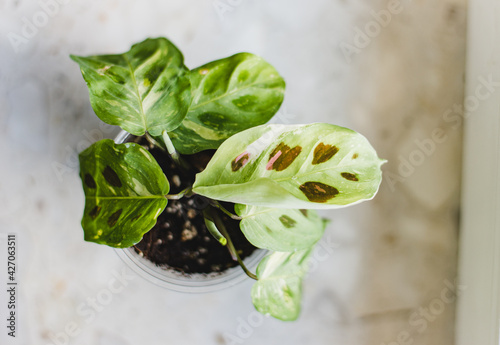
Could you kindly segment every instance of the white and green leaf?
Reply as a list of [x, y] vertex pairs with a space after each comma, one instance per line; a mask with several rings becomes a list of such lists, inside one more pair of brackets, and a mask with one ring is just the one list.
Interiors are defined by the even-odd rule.
[[264, 314], [268, 314], [278, 319], [285, 321], [293, 321], [299, 316], [301, 308], [302, 285], [302, 281], [307, 269], [307, 262], [313, 249], [312, 247], [305, 250], [290, 252], [275, 252], [263, 258], [257, 268], [257, 273], [258, 280], [252, 288], [251, 294], [253, 304], [258, 311]]
[[207, 149], [215, 149], [226, 139], [236, 133], [249, 128], [266, 123], [278, 110], [284, 98], [285, 82], [273, 66], [260, 57], [249, 53], [241, 53], [223, 59], [211, 62], [195, 69], [190, 72], [192, 100], [188, 113], [180, 126], [169, 134], [176, 149], [182, 154], [192, 154]]
[[80, 174], [85, 194], [85, 208], [82, 220], [82, 226], [84, 230], [85, 240], [114, 247], [123, 248], [129, 247], [140, 241], [145, 233], [153, 227], [159, 214], [163, 211], [167, 204], [167, 200], [165, 196], [169, 191], [169, 183], [158, 164], [147, 150], [135, 143], [115, 144], [112, 140], [104, 139], [94, 144], [80, 154]]
[[320, 217], [315, 210], [295, 209], [283, 209], [237, 204], [234, 211], [242, 218], [240, 222], [240, 227], [248, 241], [257, 247], [271, 250], [284, 252], [305, 249], [310, 247], [316, 243], [323, 235], [326, 225], [326, 221]]
[[316, 123], [307, 125], [263, 125], [249, 129], [234, 135], [225, 141], [215, 153], [205, 170], [197, 175], [193, 188], [194, 192], [213, 199], [248, 205], [283, 208], [312, 209], [338, 208], [373, 198], [378, 190], [382, 177], [380, 167], [385, 161], [380, 159], [365, 137], [349, 129], [329, 124]]
[[125, 53], [116, 55], [104, 55], [83, 57], [71, 55], [72, 59], [79, 64], [83, 76], [88, 85], [91, 104], [98, 117], [103, 121], [112, 125], [117, 125], [128, 132], [135, 135], [143, 135], [146, 131], [153, 135], [160, 135], [164, 131], [170, 131], [179, 126], [186, 115], [191, 98], [188, 70], [184, 65], [183, 56], [174, 44], [164, 38], [148, 39], [132, 46], [131, 50]]

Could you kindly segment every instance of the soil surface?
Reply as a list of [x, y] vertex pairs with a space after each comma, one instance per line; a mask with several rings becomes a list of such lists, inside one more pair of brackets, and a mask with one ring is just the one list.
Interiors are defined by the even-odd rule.
[[[227, 269], [239, 265], [231, 257], [226, 247], [222, 246], [207, 230], [202, 213], [204, 208], [208, 207], [208, 199], [202, 196], [195, 195], [177, 200], [169, 200], [167, 207], [159, 217], [155, 226], [147, 233], [139, 243], [134, 246], [136, 252], [140, 255], [161, 267], [168, 268], [187, 274], [221, 272]], [[216, 150], [207, 150], [194, 155], [181, 156], [192, 167], [188, 170], [182, 169], [173, 162], [169, 155], [160, 149], [151, 146], [142, 138], [140, 144], [147, 148], [156, 159], [170, 182], [170, 194], [176, 194], [193, 184], [196, 173], [203, 170]], [[223, 220], [233, 243], [242, 259], [249, 256], [256, 248], [246, 240], [239, 227], [239, 221], [232, 219], [221, 212], [217, 211]], [[222, 203], [225, 208], [233, 213], [234, 204]]]

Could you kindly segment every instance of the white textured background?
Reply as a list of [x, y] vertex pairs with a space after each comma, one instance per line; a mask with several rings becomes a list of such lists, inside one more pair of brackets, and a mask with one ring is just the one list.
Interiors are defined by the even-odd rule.
[[[462, 103], [466, 12], [466, 0], [400, 0], [400, 10], [378, 25], [373, 11], [389, 10], [391, 1], [345, 0], [328, 1], [202, 0], [97, 1], [63, 0], [58, 7], [41, 5], [52, 1], [0, 0], [0, 233], [18, 233], [20, 300], [18, 339], [5, 339], [5, 294], [0, 294], [0, 344], [30, 344], [120, 345], [145, 344], [245, 344], [442, 345], [453, 344], [454, 303], [444, 303], [440, 292], [455, 279], [461, 143], [461, 126], [443, 114]], [[334, 249], [317, 260], [318, 264], [305, 281], [303, 313], [295, 324], [257, 318], [250, 301], [251, 281], [221, 292], [205, 295], [185, 295], [164, 290], [138, 278], [130, 280], [122, 292], [114, 294], [110, 303], [92, 317], [84, 303], [102, 293], [124, 265], [110, 248], [83, 242], [79, 223], [84, 199], [77, 173], [77, 153], [102, 136], [113, 137], [117, 130], [102, 126], [89, 105], [87, 90], [77, 66], [67, 56], [71, 54], [123, 53], [134, 43], [155, 36], [167, 36], [183, 51], [189, 68], [242, 51], [259, 54], [275, 66], [287, 82], [286, 100], [279, 119], [295, 123], [322, 121], [347, 126], [363, 133], [389, 163], [384, 166], [386, 179], [376, 200], [352, 208], [326, 213], [333, 221], [323, 241]], [[437, 127], [444, 131], [445, 138], [438, 143], [430, 138]], [[68, 326], [78, 328], [77, 336], [62, 336]], [[28, 37], [14, 49], [13, 35], [23, 35]], [[27, 32], [26, 23], [38, 20], [39, 27]], [[0, 265], [7, 261], [2, 247]], [[248, 322], [257, 322], [257, 327], [242, 326]], [[433, 142], [423, 150], [418, 143]], [[422, 316], [427, 308], [431, 315]]]

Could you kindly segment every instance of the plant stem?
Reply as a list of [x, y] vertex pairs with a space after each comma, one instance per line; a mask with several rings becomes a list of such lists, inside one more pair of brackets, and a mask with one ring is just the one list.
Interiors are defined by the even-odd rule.
[[157, 147], [163, 151], [165, 152], [165, 149], [157, 142], [155, 138], [153, 138], [147, 131], [145, 135], [148, 142], [155, 147]]
[[184, 166], [184, 165], [181, 161], [179, 153], [176, 150], [169, 136], [167, 131], [163, 131], [162, 133], [162, 137], [168, 152], [174, 161], [180, 166]]
[[214, 208], [214, 212], [210, 212], [210, 214], [213, 218], [215, 224], [220, 232], [227, 240], [227, 247], [233, 259], [238, 262], [238, 263], [246, 274], [251, 278], [255, 280], [258, 280], [257, 276], [253, 273], [248, 270], [241, 259], [232, 241], [222, 220]]
[[170, 200], [178, 200], [185, 196], [190, 196], [192, 193], [191, 187], [189, 187], [176, 194], [168, 194], [164, 197]]
[[149, 143], [165, 152], [168, 152], [171, 157], [178, 166], [185, 170], [189, 170], [191, 169], [190, 165], [186, 162], [176, 150], [168, 135], [168, 134], [165, 130], [162, 134], [162, 138], [165, 144], [166, 150], [163, 146], [158, 143], [159, 142], [146, 131], [146, 138]]
[[211, 200], [212, 207], [213, 206], [217, 208], [230, 217], [235, 220], [242, 220], [243, 218], [232, 213], [224, 208], [219, 202], [215, 200]]

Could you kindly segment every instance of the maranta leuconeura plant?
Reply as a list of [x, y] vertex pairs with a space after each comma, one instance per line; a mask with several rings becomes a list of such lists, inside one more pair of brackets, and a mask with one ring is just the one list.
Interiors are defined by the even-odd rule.
[[[269, 250], [252, 277], [257, 280], [252, 289], [252, 300], [257, 310], [282, 320], [294, 320], [299, 316], [302, 290], [302, 279], [315, 244], [322, 237], [327, 221], [319, 216], [315, 209], [333, 209], [355, 204], [375, 197], [383, 176], [380, 169], [383, 162], [364, 136], [349, 129], [325, 123], [298, 125], [266, 124], [280, 108], [284, 98], [285, 82], [276, 69], [260, 57], [249, 53], [241, 53], [191, 69], [186, 67], [180, 50], [166, 38], [155, 38], [136, 44], [126, 53], [113, 55], [71, 56], [78, 64], [88, 86], [91, 104], [97, 116], [106, 123], [116, 125], [136, 136], [146, 135], [149, 140], [165, 149], [180, 165], [182, 157], [208, 149], [217, 149], [205, 169], [197, 175], [193, 186], [177, 196], [198, 194], [216, 203], [220, 201], [233, 202], [242, 233], [254, 246]], [[168, 203], [170, 184], [158, 163], [146, 149], [135, 143], [117, 144], [105, 138], [80, 153], [80, 174], [85, 195], [85, 207], [82, 222], [85, 240], [118, 248], [134, 246], [152, 228]], [[207, 227], [223, 246], [227, 244], [224, 233], [217, 228], [213, 209], [205, 212]]]

